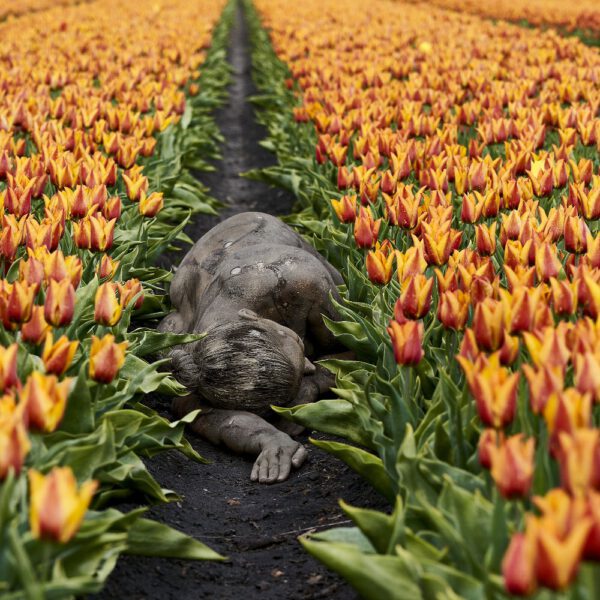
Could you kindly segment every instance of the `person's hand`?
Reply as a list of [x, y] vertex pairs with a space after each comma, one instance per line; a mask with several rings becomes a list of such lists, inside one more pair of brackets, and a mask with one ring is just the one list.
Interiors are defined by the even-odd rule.
[[251, 475], [251, 480], [261, 483], [273, 483], [283, 481], [289, 476], [292, 466], [296, 468], [300, 467], [305, 461], [307, 456], [307, 452], [303, 445], [293, 440], [285, 433], [279, 432], [269, 436], [262, 442], [262, 449], [254, 464]]

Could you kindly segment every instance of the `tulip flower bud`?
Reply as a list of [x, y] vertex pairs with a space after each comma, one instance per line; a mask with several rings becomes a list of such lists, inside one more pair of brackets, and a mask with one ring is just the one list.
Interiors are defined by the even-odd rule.
[[106, 254], [104, 254], [98, 265], [96, 272], [99, 279], [109, 279], [109, 280], [113, 278], [120, 263], [119, 260], [110, 259], [112, 258]]
[[354, 223], [354, 236], [356, 244], [359, 248], [370, 248], [374, 246], [377, 240], [381, 222], [381, 218], [375, 221], [372, 215], [371, 209], [360, 206], [359, 214]]
[[418, 364], [425, 354], [422, 347], [424, 334], [424, 329], [422, 321], [412, 321], [408, 320], [401, 325], [396, 321], [391, 321], [387, 330], [391, 339], [396, 362], [401, 365], [413, 365]]
[[127, 341], [116, 343], [113, 335], [107, 334], [101, 339], [93, 335], [90, 355], [89, 376], [96, 381], [103, 383], [110, 383], [117, 375], [124, 363], [125, 359], [125, 352], [128, 345]]
[[32, 307], [37, 290], [35, 285], [30, 285], [24, 282], [16, 281], [12, 286], [11, 292], [8, 299], [7, 311], [9, 320], [14, 323], [22, 323], [28, 321], [31, 317]]
[[552, 394], [548, 400], [544, 409], [543, 414], [550, 436], [550, 443], [553, 454], [556, 452], [561, 431], [572, 435], [576, 430], [589, 427], [591, 423], [592, 411], [592, 400], [590, 394], [582, 394], [574, 388], [568, 388], [560, 393]]
[[97, 323], [113, 327], [121, 319], [122, 307], [117, 298], [116, 291], [116, 285], [111, 282], [105, 282], [99, 286], [95, 296], [95, 307], [94, 318]]
[[143, 216], [150, 218], [154, 217], [163, 207], [163, 192], [154, 192], [147, 196], [144, 192], [141, 194], [138, 205], [139, 213]]
[[490, 351], [494, 351], [500, 348], [504, 339], [504, 312], [502, 303], [491, 298], [488, 298], [478, 303], [475, 308], [472, 327], [479, 347], [483, 350]]
[[44, 308], [44, 315], [47, 322], [56, 327], [61, 327], [70, 323], [73, 317], [75, 305], [75, 290], [69, 278], [65, 278], [59, 282], [51, 279], [46, 293], [46, 298]]
[[521, 433], [502, 440], [498, 446], [489, 446], [491, 466], [491, 474], [501, 494], [506, 498], [523, 497], [527, 496], [531, 487], [534, 469], [535, 440], [531, 437], [526, 441]]
[[590, 518], [583, 518], [574, 524], [569, 531], [562, 535], [557, 535], [557, 529], [550, 523], [544, 523], [545, 519], [539, 519], [540, 523], [537, 527], [538, 555], [537, 567], [536, 571], [538, 583], [553, 590], [563, 590], [573, 581], [577, 573], [584, 549], [592, 524]]
[[496, 229], [497, 223], [495, 220], [489, 227], [484, 224], [480, 224], [475, 227], [476, 239], [476, 243], [477, 251], [483, 256], [488, 256], [494, 254], [496, 247]]
[[18, 345], [14, 343], [7, 347], [0, 346], [0, 393], [15, 387], [19, 387], [20, 383], [17, 373], [17, 361]]
[[431, 302], [434, 278], [428, 278], [424, 275], [418, 274], [404, 281], [401, 295], [398, 301], [402, 305], [402, 310], [406, 317], [412, 319], [418, 319], [422, 318], [428, 313], [431, 306]]
[[473, 363], [463, 356], [456, 357], [464, 371], [470, 391], [474, 398], [479, 416], [484, 425], [496, 428], [501, 428], [511, 423], [515, 415], [517, 393], [518, 389], [519, 373], [511, 373], [505, 368], [500, 366], [500, 358], [497, 353], [492, 355], [482, 364]]
[[513, 595], [524, 596], [532, 594], [537, 588], [536, 570], [537, 554], [537, 541], [531, 532], [513, 534], [511, 540], [502, 562], [502, 571], [505, 587], [508, 593]]
[[139, 201], [143, 193], [145, 193], [148, 189], [148, 181], [145, 176], [139, 175], [136, 177], [130, 177], [126, 174], [122, 175], [128, 197], [130, 201], [135, 202]]
[[579, 254], [587, 252], [588, 240], [591, 235], [590, 231], [584, 220], [576, 216], [571, 216], [566, 218], [564, 225], [564, 237], [565, 249], [570, 252]]
[[103, 252], [110, 249], [113, 244], [114, 231], [116, 220], [112, 218], [109, 222], [101, 215], [90, 216], [89, 219], [91, 233], [90, 248], [93, 251], [101, 251]]
[[0, 481], [6, 478], [10, 469], [19, 474], [26, 456], [30, 449], [30, 443], [25, 425], [24, 414], [24, 406], [15, 404], [14, 396], [10, 395], [6, 395], [0, 398]]
[[427, 267], [427, 262], [425, 261], [423, 245], [421, 241], [416, 240], [415, 245], [409, 248], [403, 253], [395, 249], [395, 253], [397, 268], [397, 274], [398, 280], [401, 284], [414, 276], [424, 273]]
[[29, 376], [19, 395], [21, 402], [25, 404], [30, 426], [45, 432], [52, 432], [57, 428], [65, 412], [67, 399], [71, 385], [71, 379], [65, 379], [60, 383], [55, 375], [47, 375], [34, 370]]
[[346, 195], [338, 200], [334, 199], [331, 200], [331, 204], [340, 222], [345, 223], [355, 222], [356, 216], [357, 199], [356, 195], [350, 196]]
[[91, 223], [89, 217], [85, 217], [79, 223], [75, 222], [72, 222], [73, 232], [73, 239], [75, 243], [78, 248], [89, 249], [91, 246]]
[[142, 305], [144, 300], [143, 288], [141, 282], [136, 278], [128, 280], [123, 284], [119, 283], [116, 284], [119, 292], [121, 308], [124, 308], [129, 305], [137, 295], [134, 307], [135, 310], [139, 309]]
[[26, 260], [19, 261], [19, 280], [30, 285], [34, 286], [35, 292], [34, 296], [39, 290], [44, 279], [44, 267], [43, 262], [31, 256]]
[[537, 249], [535, 255], [535, 260], [536, 272], [539, 280], [547, 282], [552, 278], [556, 278], [562, 269], [562, 265], [557, 253], [557, 248], [553, 244], [547, 243], [542, 243]]
[[550, 396], [563, 390], [564, 379], [562, 370], [558, 367], [553, 367], [543, 364], [538, 369], [524, 363], [522, 369], [527, 381], [529, 392], [530, 405], [531, 409], [534, 414], [540, 414], [543, 410]]
[[71, 364], [73, 358], [79, 343], [78, 341], [69, 341], [66, 335], [61, 336], [54, 344], [52, 333], [48, 333], [46, 339], [42, 355], [42, 359], [47, 373], [52, 373], [56, 375], [60, 375], [64, 374]]
[[598, 355], [587, 352], [573, 354], [575, 360], [574, 369], [574, 376], [575, 386], [581, 393], [589, 393], [596, 401], [600, 400], [600, 363]]
[[371, 282], [381, 285], [385, 285], [390, 281], [392, 274], [395, 255], [394, 253], [390, 253], [386, 256], [379, 248], [374, 251], [370, 251], [367, 255], [366, 260], [366, 268], [368, 276]]
[[582, 428], [569, 433], [559, 433], [559, 449], [557, 453], [557, 458], [560, 469], [562, 487], [568, 490], [573, 496], [582, 495], [592, 489], [600, 489], [600, 430], [591, 428]]
[[23, 341], [35, 344], [40, 344], [46, 339], [46, 335], [52, 328], [46, 321], [44, 317], [44, 306], [33, 306], [30, 320], [22, 325], [21, 330], [21, 336]]
[[464, 329], [469, 314], [470, 302], [470, 295], [460, 290], [455, 291], [447, 291], [442, 293], [439, 298], [437, 314], [438, 320], [442, 323], [445, 328], [460, 331]]
[[65, 543], [72, 539], [78, 530], [98, 485], [97, 481], [93, 480], [85, 482], [78, 490], [76, 479], [70, 467], [54, 467], [48, 475], [44, 475], [33, 469], [29, 469], [30, 499], [30, 526], [34, 538], [43, 538]]

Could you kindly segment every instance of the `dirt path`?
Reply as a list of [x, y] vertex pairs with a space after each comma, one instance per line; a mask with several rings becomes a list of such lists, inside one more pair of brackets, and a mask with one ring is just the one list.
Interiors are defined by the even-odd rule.
[[[177, 453], [165, 453], [147, 461], [149, 470], [163, 486], [175, 490], [185, 499], [181, 502], [153, 508], [150, 515], [202, 540], [231, 559], [226, 563], [210, 563], [123, 556], [99, 598], [180, 600], [206, 598], [217, 600], [239, 599], [292, 600], [324, 598], [346, 600], [355, 599], [356, 595], [346, 583], [304, 552], [296, 539], [299, 534], [314, 529], [318, 530], [343, 523], [344, 517], [337, 503], [339, 497], [355, 505], [385, 507], [385, 502], [360, 478], [340, 462], [309, 445], [308, 462], [285, 482], [270, 486], [262, 486], [249, 481], [252, 460], [214, 448], [198, 439], [192, 439], [193, 446], [213, 463], [199, 466]], [[238, 173], [274, 163], [273, 156], [257, 144], [267, 133], [254, 119], [253, 109], [246, 99], [255, 92], [251, 79], [250, 55], [246, 27], [242, 13], [238, 10], [228, 57], [234, 69], [229, 103], [218, 112], [217, 120], [226, 140], [223, 150], [224, 160], [218, 163], [216, 172], [202, 175], [201, 179], [210, 187], [213, 195], [228, 204], [218, 217], [201, 217], [186, 229], [191, 238], [196, 239], [220, 220], [245, 210], [259, 210], [273, 214], [288, 214], [294, 200], [286, 193], [238, 177]], [[150, 404], [167, 416], [166, 408], [159, 398], [149, 398]], [[176, 263], [181, 258], [170, 254], [163, 263]]]

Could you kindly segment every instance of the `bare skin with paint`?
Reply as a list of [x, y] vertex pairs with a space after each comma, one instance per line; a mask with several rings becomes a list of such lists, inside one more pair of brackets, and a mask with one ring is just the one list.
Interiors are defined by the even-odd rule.
[[336, 286], [343, 282], [339, 273], [292, 229], [268, 214], [249, 212], [236, 215], [217, 225], [197, 242], [184, 258], [172, 281], [170, 295], [175, 310], [158, 325], [161, 331], [207, 333], [201, 341], [173, 349], [171, 355], [175, 376], [190, 389], [191, 395], [174, 400], [173, 409], [178, 418], [199, 407], [203, 410], [191, 427], [195, 432], [215, 444], [224, 444], [233, 451], [257, 456], [251, 475], [252, 480], [267, 484], [287, 479], [292, 467], [300, 467], [307, 457], [306, 448], [291, 438], [302, 429], [284, 422], [273, 424], [267, 420], [271, 405], [290, 406], [312, 402], [335, 383], [332, 374], [310, 361], [340, 352], [340, 348], [323, 322], [322, 314], [334, 320], [338, 319], [329, 296], [337, 297]]

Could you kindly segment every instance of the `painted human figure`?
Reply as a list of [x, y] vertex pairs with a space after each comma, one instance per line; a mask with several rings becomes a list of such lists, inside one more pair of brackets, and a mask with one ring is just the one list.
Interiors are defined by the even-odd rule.
[[170, 295], [175, 310], [158, 325], [161, 331], [207, 333], [201, 341], [172, 349], [171, 355], [174, 374], [192, 393], [174, 402], [173, 410], [179, 417], [199, 407], [203, 410], [191, 426], [194, 431], [215, 444], [222, 443], [234, 451], [258, 456], [251, 472], [251, 480], [268, 483], [285, 480], [293, 467], [299, 467], [307, 456], [305, 448], [288, 434], [285, 426], [276, 427], [266, 419], [272, 405], [289, 406], [313, 401], [333, 384], [332, 376], [324, 369], [313, 364], [311, 360], [341, 351], [321, 317], [338, 318], [329, 296], [337, 297], [336, 285], [343, 283], [340, 274], [292, 229], [271, 215], [255, 212], [237, 214], [220, 223], [202, 237], [185, 256], [172, 281]]

